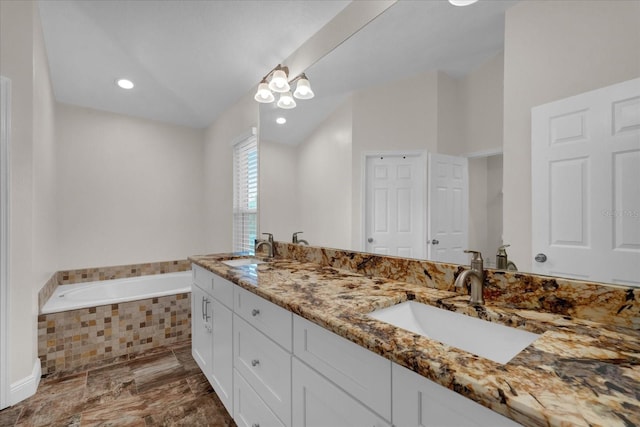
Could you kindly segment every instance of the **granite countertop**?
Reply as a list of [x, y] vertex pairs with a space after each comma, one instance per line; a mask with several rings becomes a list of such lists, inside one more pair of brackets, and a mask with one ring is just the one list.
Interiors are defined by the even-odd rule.
[[[637, 330], [554, 314], [514, 308], [489, 301], [482, 308], [468, 305], [468, 296], [379, 277], [369, 277], [344, 270], [313, 263], [277, 258], [268, 263], [232, 268], [219, 261], [232, 258], [233, 253], [190, 257], [191, 261], [284, 308], [424, 376], [524, 425], [537, 426], [640, 426], [640, 334]], [[406, 301], [413, 300], [541, 334], [537, 340], [505, 365], [500, 364], [368, 317], [368, 312]]]

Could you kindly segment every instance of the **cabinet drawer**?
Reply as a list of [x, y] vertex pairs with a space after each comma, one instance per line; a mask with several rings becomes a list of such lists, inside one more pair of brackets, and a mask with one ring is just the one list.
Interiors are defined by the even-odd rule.
[[214, 274], [211, 272], [197, 265], [193, 264], [192, 265], [193, 283], [212, 296], [214, 288], [213, 286], [214, 280]]
[[233, 417], [236, 424], [240, 427], [269, 427], [273, 426], [278, 427], [285, 427], [276, 416], [259, 397], [238, 371], [234, 369], [234, 412]]
[[293, 358], [293, 382], [292, 425], [298, 427], [305, 427], [330, 426], [341, 427], [360, 426], [389, 427], [388, 423], [345, 392], [301, 362]]
[[213, 274], [213, 297], [229, 308], [233, 310], [233, 294], [235, 285], [230, 281], [220, 276]]
[[398, 426], [453, 427], [463, 426], [474, 427], [492, 426], [499, 427], [515, 427], [521, 425], [479, 404], [408, 369], [394, 363], [392, 368], [393, 376], [393, 423]]
[[246, 321], [283, 347], [289, 351], [292, 351], [292, 313], [240, 287], [236, 287], [234, 311]]
[[303, 318], [296, 315], [294, 319], [294, 354], [350, 394], [378, 413], [387, 420], [391, 420], [391, 361], [384, 358]]
[[249, 324], [236, 315], [234, 319], [234, 367], [252, 387], [272, 411], [282, 420], [285, 425], [290, 425], [291, 397], [291, 354], [287, 352]]

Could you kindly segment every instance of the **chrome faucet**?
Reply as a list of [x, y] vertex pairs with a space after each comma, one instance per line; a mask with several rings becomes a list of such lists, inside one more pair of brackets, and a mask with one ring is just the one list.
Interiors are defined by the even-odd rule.
[[302, 234], [304, 232], [300, 231], [302, 232], [294, 232], [292, 236], [292, 243], [295, 244], [304, 244], [309, 245], [308, 241], [307, 241], [303, 239], [298, 239], [298, 234]]
[[265, 240], [266, 239], [260, 240], [256, 239], [255, 242], [254, 253], [257, 253], [262, 246], [266, 244], [268, 251], [268, 257], [271, 257], [270, 258], [274, 256], [274, 247], [273, 234], [269, 233], [263, 233], [261, 234], [266, 235], [269, 237]]
[[459, 274], [455, 281], [455, 287], [464, 287], [469, 280], [470, 283], [470, 298], [469, 303], [473, 305], [483, 305], [484, 303], [483, 293], [484, 277], [483, 261], [481, 253], [479, 251], [465, 250], [464, 253], [472, 253], [472, 257], [469, 270], [466, 270]]
[[514, 262], [508, 260], [508, 257], [505, 249], [511, 245], [507, 244], [499, 247], [496, 256], [496, 268], [499, 269], [504, 270], [517, 271], [517, 268]]

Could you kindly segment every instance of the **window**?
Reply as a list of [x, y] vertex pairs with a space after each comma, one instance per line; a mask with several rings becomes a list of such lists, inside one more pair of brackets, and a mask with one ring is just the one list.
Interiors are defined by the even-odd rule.
[[254, 252], [254, 241], [257, 237], [258, 209], [258, 155], [257, 138], [253, 134], [234, 145], [233, 165], [234, 169], [234, 194], [233, 217], [233, 250]]

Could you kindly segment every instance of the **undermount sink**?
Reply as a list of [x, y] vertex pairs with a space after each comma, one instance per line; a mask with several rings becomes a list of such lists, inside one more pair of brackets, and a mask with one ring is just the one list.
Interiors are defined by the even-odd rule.
[[247, 257], [249, 258], [240, 258], [222, 261], [222, 263], [232, 267], [238, 267], [248, 265], [253, 265], [265, 263], [266, 262], [259, 259], [251, 257]]
[[413, 301], [408, 301], [393, 306], [372, 312], [368, 316], [395, 326], [491, 360], [503, 364], [507, 363], [529, 345], [537, 339], [540, 335], [519, 329], [509, 327]]

